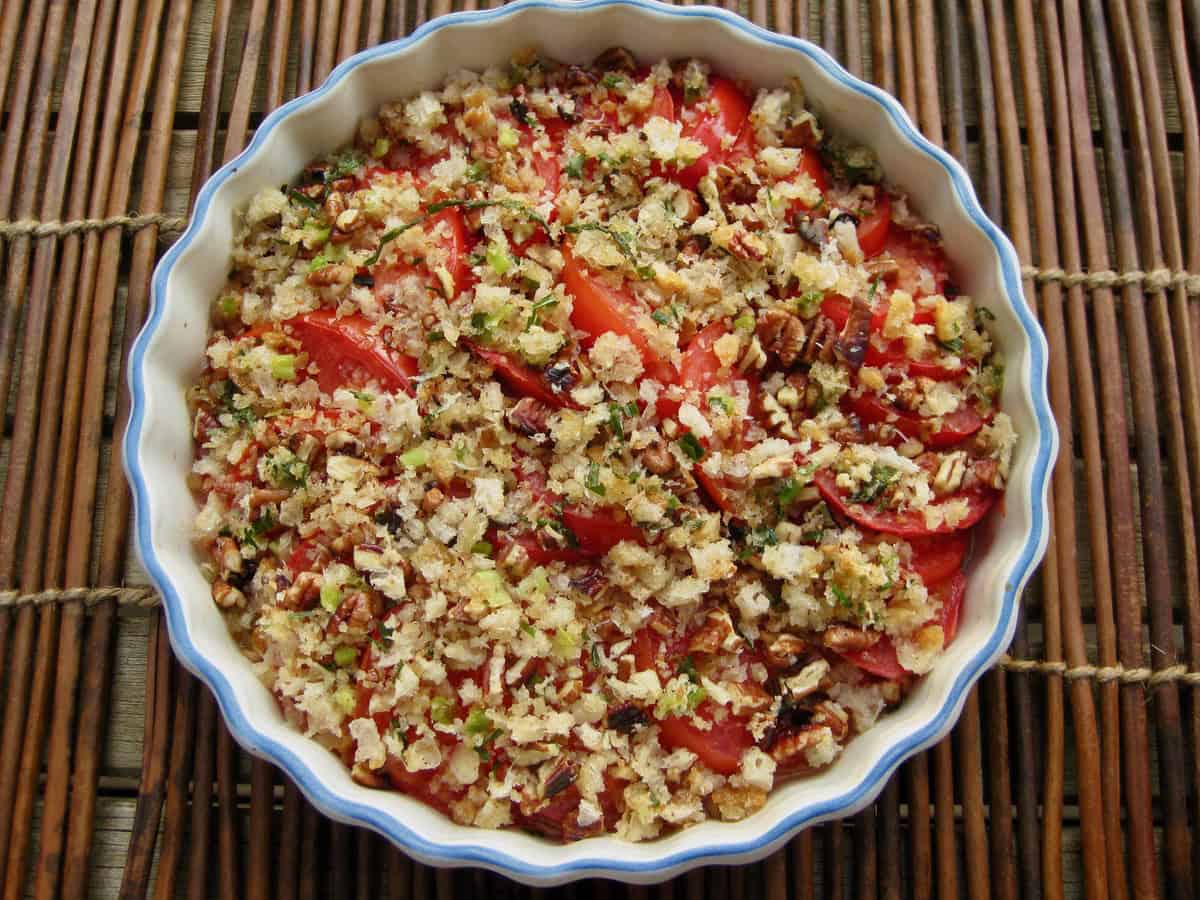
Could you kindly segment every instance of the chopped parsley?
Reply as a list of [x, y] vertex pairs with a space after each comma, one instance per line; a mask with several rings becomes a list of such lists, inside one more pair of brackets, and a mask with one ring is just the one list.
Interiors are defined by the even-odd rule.
[[870, 481], [865, 484], [848, 497], [851, 502], [867, 504], [879, 499], [888, 486], [895, 481], [899, 473], [895, 467], [879, 463], [872, 465]]
[[694, 462], [698, 462], [704, 458], [706, 451], [704, 447], [691, 431], [684, 433], [676, 442], [686, 455]]
[[570, 178], [581, 179], [584, 174], [584, 167], [587, 161], [586, 157], [582, 155], [576, 155], [569, 160], [565, 168], [566, 173]]
[[526, 326], [526, 331], [538, 324], [540, 315], [544, 311], [553, 308], [559, 304], [558, 298], [553, 295], [548, 295], [540, 300], [536, 300], [532, 305]]
[[356, 149], [349, 149], [332, 158], [330, 166], [325, 170], [324, 176], [327, 184], [333, 181], [355, 174], [364, 164], [364, 157]]
[[803, 486], [792, 477], [788, 477], [781, 480], [777, 494], [778, 505], [782, 510], [787, 508], [796, 500]]
[[600, 469], [598, 464], [593, 461], [589, 465], [585, 481], [585, 485], [588, 490], [600, 496], [604, 496], [607, 490], [600, 480]]

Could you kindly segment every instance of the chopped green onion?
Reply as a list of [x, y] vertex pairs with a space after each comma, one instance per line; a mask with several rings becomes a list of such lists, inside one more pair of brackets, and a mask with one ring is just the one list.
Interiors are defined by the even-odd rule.
[[606, 492], [606, 487], [600, 482], [600, 472], [599, 465], [595, 462], [590, 462], [584, 485], [592, 492], [600, 496], [604, 496]]
[[293, 381], [296, 377], [296, 367], [295, 369], [296, 357], [294, 354], [276, 354], [271, 361], [271, 372], [273, 377], [279, 381]]
[[320, 602], [323, 608], [330, 612], [336, 611], [340, 605], [342, 600], [341, 589], [338, 585], [330, 583], [324, 583], [321, 588], [320, 593]]
[[452, 723], [454, 719], [454, 709], [455, 705], [452, 699], [440, 696], [432, 698], [430, 709], [430, 717], [436, 724], [448, 725]]
[[512, 266], [512, 261], [505, 249], [499, 243], [493, 242], [488, 245], [486, 253], [486, 260], [488, 264], [497, 276], [503, 276]]
[[780, 487], [777, 496], [780, 507], [786, 509], [797, 497], [801, 490], [801, 486], [793, 477], [787, 477], [780, 482]]
[[507, 125], [501, 127], [497, 141], [498, 146], [502, 149], [508, 150], [515, 149], [519, 144], [519, 136], [515, 129]]
[[475, 543], [472, 547], [472, 554], [481, 555], [490, 558], [492, 557], [494, 550], [493, 545], [488, 541], [482, 540]]
[[482, 708], [476, 707], [470, 711], [465, 722], [465, 731], [469, 734], [482, 734], [489, 731], [493, 726], [492, 720], [487, 715]]
[[566, 172], [569, 177], [577, 179], [582, 178], [584, 173], [584, 167], [586, 163], [586, 157], [582, 155], [575, 155], [568, 163], [566, 167]]
[[348, 685], [344, 685], [335, 691], [332, 698], [335, 705], [344, 715], [350, 715], [355, 712], [358, 706], [358, 697], [356, 689], [352, 686]]
[[693, 433], [689, 431], [684, 433], [681, 437], [677, 439], [677, 443], [686, 455], [694, 462], [699, 462], [706, 455], [706, 450]]
[[343, 645], [336, 648], [334, 652], [334, 659], [337, 665], [344, 668], [352, 665], [358, 660], [358, 652], [356, 648], [347, 645]]
[[753, 315], [747, 313], [739, 316], [735, 319], [733, 325], [735, 331], [743, 333], [749, 333], [755, 330], [755, 320]]
[[428, 463], [430, 454], [427, 448], [423, 447], [415, 447], [400, 455], [400, 460], [402, 464], [409, 468], [420, 468]]
[[375, 158], [380, 158], [386, 155], [390, 148], [390, 140], [384, 136], [376, 139], [372, 146], [371, 155]]
[[241, 310], [241, 303], [240, 298], [235, 295], [225, 295], [218, 300], [218, 309], [221, 315], [227, 319], [231, 319], [239, 315]]

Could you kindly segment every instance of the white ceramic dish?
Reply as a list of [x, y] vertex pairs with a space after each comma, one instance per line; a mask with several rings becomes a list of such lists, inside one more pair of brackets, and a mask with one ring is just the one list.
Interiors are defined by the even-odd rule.
[[[902, 760], [939, 740], [952, 726], [970, 687], [1007, 647], [1016, 624], [1019, 596], [1047, 542], [1046, 490], [1058, 443], [1045, 389], [1046, 342], [1022, 298], [1018, 261], [1008, 239], [983, 215], [965, 171], [950, 157], [923, 139], [895, 99], [849, 75], [823, 51], [805, 42], [767, 32], [726, 11], [705, 7], [674, 8], [649, 0], [524, 0], [495, 11], [457, 14], [430, 22], [408, 39], [367, 50], [340, 65], [321, 88], [269, 114], [245, 152], [214, 175], [199, 194], [190, 227], [160, 262], [154, 277], [152, 312], [134, 347], [129, 375], [134, 407], [123, 450], [135, 499], [137, 546], [145, 567], [164, 596], [171, 640], [182, 661], [214, 690], [232, 733], [247, 749], [283, 767], [315, 805], [333, 818], [374, 828], [425, 863], [484, 866], [529, 883], [547, 885], [595, 874], [635, 882], [658, 881], [705, 862], [751, 862], [776, 848], [803, 826], [856, 812], [872, 801]], [[940, 226], [962, 287], [995, 314], [994, 337], [1007, 362], [1002, 403], [1021, 435], [1003, 508], [983, 528], [970, 569], [968, 598], [958, 638], [905, 703], [852, 743], [828, 771], [778, 787], [760, 812], [739, 823], [709, 822], [654, 842], [631, 845], [606, 836], [561, 847], [521, 832], [466, 828], [402, 794], [358, 787], [338, 759], [285, 724], [270, 693], [253, 675], [212, 602], [190, 539], [196, 504], [185, 483], [193, 452], [184, 392], [201, 370], [211, 300], [221, 288], [230, 258], [236, 212], [262, 187], [290, 181], [308, 161], [351, 139], [357, 122], [386, 101], [437, 85], [453, 70], [499, 63], [530, 44], [563, 61], [586, 62], [608, 46], [623, 45], [645, 60], [693, 56], [709, 60], [723, 72], [766, 86], [798, 76], [828, 129], [874, 148], [889, 181], [909, 192], [923, 215]]]

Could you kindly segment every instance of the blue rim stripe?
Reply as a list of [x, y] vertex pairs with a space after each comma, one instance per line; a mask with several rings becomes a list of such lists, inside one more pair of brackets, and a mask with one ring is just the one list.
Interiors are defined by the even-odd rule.
[[[1046, 389], [1047, 342], [1023, 298], [1018, 257], [1008, 238], [983, 213], [966, 172], [956, 160], [922, 136], [894, 97], [848, 73], [824, 51], [806, 41], [770, 32], [722, 9], [707, 7], [673, 7], [650, 0], [520, 0], [496, 10], [458, 13], [427, 22], [408, 37], [361, 52], [338, 65], [319, 89], [282, 105], [266, 117], [246, 149], [214, 174], [199, 192], [188, 229], [164, 255], [154, 273], [149, 317], [133, 346], [127, 375], [133, 408], [123, 443], [124, 464], [132, 488], [136, 522], [136, 546], [147, 572], [163, 596], [171, 639], [179, 658], [213, 690], [232, 733], [245, 747], [281, 766], [315, 805], [336, 818], [369, 826], [420, 858], [449, 865], [481, 865], [530, 882], [547, 883], [594, 874], [627, 875], [643, 881], [706, 861], [715, 862], [738, 855], [761, 855], [803, 826], [851, 812], [872, 801], [900, 762], [943, 737], [962, 706], [969, 688], [1008, 645], [1016, 623], [1020, 594], [1045, 550], [1047, 538], [1047, 489], [1059, 440]], [[150, 527], [151, 496], [139, 454], [147, 405], [145, 391], [147, 350], [162, 320], [168, 279], [179, 257], [191, 244], [207, 216], [215, 193], [263, 144], [284, 119], [324, 95], [361, 65], [407, 48], [444, 27], [500, 20], [530, 9], [587, 10], [612, 6], [631, 7], [670, 17], [715, 20], [757, 40], [804, 54], [836, 81], [881, 105], [905, 139], [943, 166], [950, 178], [959, 203], [995, 247], [1001, 264], [1005, 294], [1029, 340], [1028, 378], [1037, 430], [1037, 446], [1031, 474], [1031, 531], [1006, 580], [1000, 620], [987, 644], [966, 665], [955, 680], [944, 703], [924, 726], [890, 747], [853, 789], [823, 802], [802, 805], [756, 839], [695, 847], [644, 862], [589, 856], [566, 863], [534, 863], [480, 844], [448, 845], [426, 839], [389, 812], [335, 795], [290, 748], [264, 735], [247, 718], [227, 677], [200, 653], [186, 627], [180, 595], [156, 553]]]

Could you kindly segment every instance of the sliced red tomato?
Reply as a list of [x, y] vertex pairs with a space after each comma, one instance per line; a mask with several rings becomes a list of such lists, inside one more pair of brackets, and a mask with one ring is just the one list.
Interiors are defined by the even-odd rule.
[[963, 602], [965, 597], [967, 581], [964, 573], [960, 570], [938, 587], [934, 594], [941, 603], [938, 620], [943, 629], [944, 637], [944, 646], [949, 646], [955, 637], [959, 626]]
[[871, 214], [861, 220], [857, 228], [857, 234], [859, 245], [865, 257], [872, 258], [883, 251], [889, 229], [891, 216], [891, 203], [889, 194], [881, 188], [877, 190], [875, 206]]
[[402, 390], [414, 395], [412, 380], [419, 372], [417, 360], [386, 347], [379, 335], [369, 333], [370, 323], [363, 316], [355, 315], [337, 318], [332, 310], [319, 310], [293, 318], [286, 323], [320, 370], [317, 379], [322, 391], [330, 393], [342, 386], [362, 387], [374, 380], [390, 390]]
[[914, 540], [910, 542], [912, 547], [912, 556], [911, 567], [921, 579], [927, 588], [931, 589], [940, 585], [960, 570], [965, 559], [970, 545], [970, 536], [963, 531], [949, 534]]
[[[864, 671], [886, 680], [898, 680], [906, 678], [912, 674], [900, 664], [894, 644], [890, 636], [884, 634], [875, 644], [865, 650], [842, 654], [845, 659]], [[958, 571], [931, 593], [941, 603], [935, 622], [943, 628], [943, 647], [948, 647], [956, 635], [966, 588], [966, 576]]]
[[934, 534], [943, 534], [968, 529], [981, 519], [995, 502], [997, 492], [990, 490], [975, 490], [961, 491], [934, 504], [944, 506], [962, 500], [967, 501], [967, 514], [953, 525], [946, 522], [932, 528], [927, 525], [923, 512], [916, 510], [880, 510], [871, 505], [851, 502], [836, 485], [836, 476], [831, 470], [823, 469], [814, 474], [813, 479], [824, 500], [833, 508], [863, 528], [904, 537], [921, 537]]
[[895, 278], [895, 286], [909, 292], [915, 298], [943, 293], [949, 278], [948, 262], [941, 250], [906, 229], [889, 228], [884, 241], [884, 251], [898, 263], [899, 271]]
[[[435, 234], [435, 229], [442, 232], [437, 238], [438, 245], [445, 252], [445, 267], [450, 276], [454, 291], [458, 293], [470, 286], [472, 275], [469, 262], [469, 243], [466, 226], [459, 208], [452, 207], [435, 214], [423, 227], [427, 234]], [[386, 303], [391, 299], [387, 288], [414, 274], [422, 277], [429, 286], [440, 295], [444, 291], [440, 277], [423, 262], [416, 265], [405, 262], [397, 262], [385, 267], [377, 267], [373, 273], [375, 293]]]
[[[828, 175], [824, 166], [815, 150], [805, 149], [802, 154], [800, 161], [795, 171], [795, 176], [807, 175], [811, 178], [818, 190], [824, 195], [828, 189]], [[795, 213], [813, 209], [797, 197], [790, 205], [790, 210]], [[744, 132], [749, 133], [750, 129], [746, 128]]]
[[731, 81], [720, 77], [710, 77], [710, 95], [684, 108], [682, 136], [696, 141], [707, 147], [707, 152], [693, 163], [676, 174], [675, 181], [692, 190], [712, 166], [725, 161], [731, 151], [723, 145], [726, 136], [737, 137], [742, 130], [750, 110], [750, 102]]
[[984, 424], [984, 420], [974, 408], [964, 404], [952, 413], [942, 416], [936, 432], [930, 429], [928, 420], [898, 409], [875, 394], [865, 393], [859, 395], [847, 394], [845, 404], [865, 424], [891, 424], [906, 437], [919, 439], [930, 449], [943, 449], [959, 443], [976, 432]]
[[863, 650], [842, 654], [844, 658], [862, 670], [885, 680], [893, 681], [908, 677], [909, 673], [899, 663], [895, 647], [890, 637], [884, 634], [874, 645]]
[[941, 449], [954, 446], [973, 434], [983, 426], [984, 420], [974, 408], [964, 404], [953, 412], [941, 418], [941, 425], [938, 430], [932, 433], [925, 442], [927, 447], [934, 449]]
[[489, 349], [470, 341], [465, 341], [470, 351], [492, 366], [500, 380], [512, 391], [521, 396], [530, 397], [554, 408], [581, 408], [567, 396], [553, 390], [541, 373], [504, 353], [496, 350]]
[[571, 316], [572, 324], [595, 338], [609, 331], [627, 337], [641, 353], [646, 375], [665, 384], [673, 383], [676, 379], [676, 373], [672, 365], [660, 357], [650, 346], [646, 336], [637, 325], [635, 313], [637, 303], [632, 294], [621, 288], [612, 288], [595, 278], [564, 246], [563, 280], [574, 301]]
[[565, 526], [574, 534], [578, 541], [579, 549], [589, 555], [602, 556], [622, 541], [646, 543], [646, 533], [630, 520], [617, 518], [615, 509], [599, 509], [593, 510], [567, 506], [563, 510], [562, 519]]
[[705, 765], [719, 774], [732, 775], [740, 769], [742, 753], [754, 744], [753, 737], [742, 720], [729, 716], [720, 722], [711, 721], [711, 704], [703, 703], [696, 712], [711, 722], [711, 728], [702, 729], [693, 724], [689, 718], [679, 717], [670, 717], [660, 721], [660, 742], [668, 748], [685, 748], [695, 753]]
[[288, 558], [287, 565], [288, 569], [294, 574], [302, 572], [315, 570], [319, 562], [331, 559], [329, 551], [320, 544], [310, 541], [303, 541], [296, 544]]

